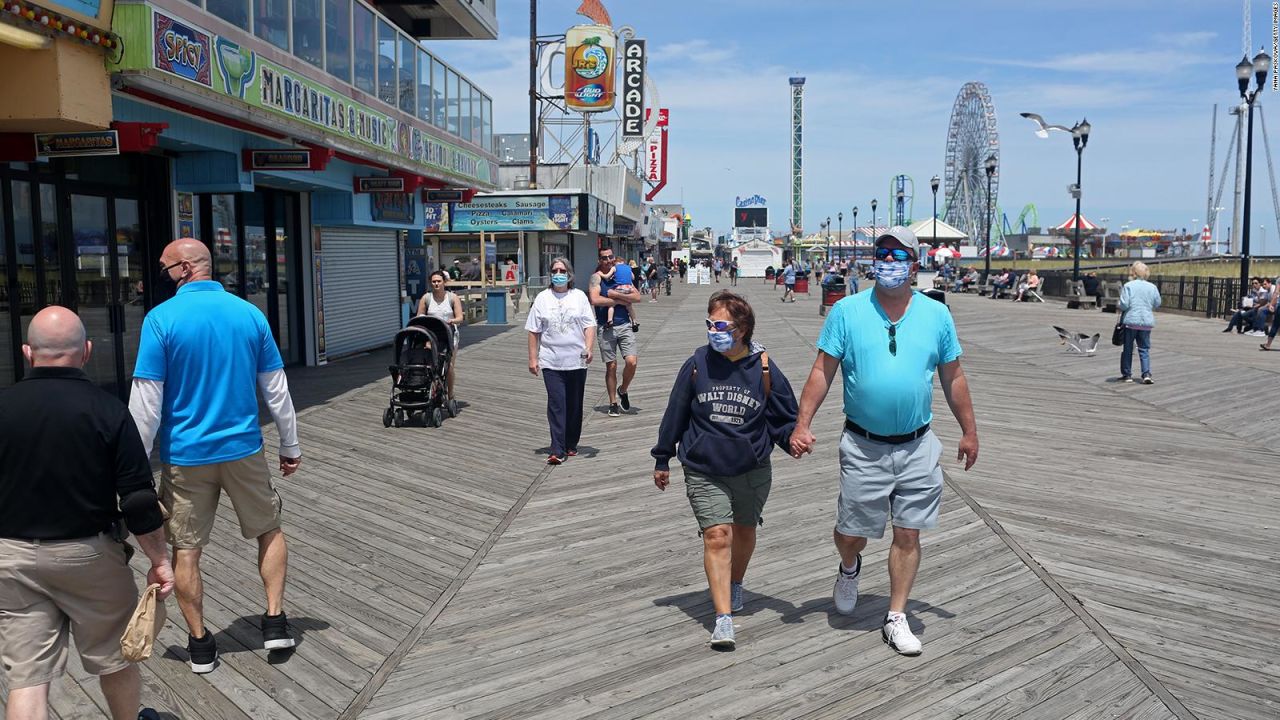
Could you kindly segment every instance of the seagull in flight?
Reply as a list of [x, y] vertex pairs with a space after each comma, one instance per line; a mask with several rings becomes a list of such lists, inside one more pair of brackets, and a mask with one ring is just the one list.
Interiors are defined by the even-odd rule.
[[1061, 345], [1066, 345], [1069, 354], [1073, 352], [1091, 356], [1096, 353], [1100, 338], [1100, 334], [1088, 335], [1083, 333], [1073, 332], [1058, 326], [1053, 326], [1059, 337]]
[[1074, 133], [1073, 129], [1062, 125], [1051, 125], [1046, 123], [1040, 115], [1033, 113], [1024, 112], [1019, 115], [1034, 122], [1039, 126], [1035, 134], [1041, 138], [1048, 138], [1050, 130], [1057, 130], [1069, 133]]

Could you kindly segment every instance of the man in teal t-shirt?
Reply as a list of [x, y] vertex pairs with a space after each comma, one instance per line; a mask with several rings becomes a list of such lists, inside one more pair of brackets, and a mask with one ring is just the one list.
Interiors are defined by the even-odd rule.
[[837, 612], [852, 614], [857, 603], [861, 555], [868, 538], [882, 538], [886, 521], [892, 518], [893, 538], [888, 564], [892, 592], [882, 631], [883, 640], [902, 655], [918, 655], [922, 647], [906, 621], [905, 609], [920, 559], [919, 531], [936, 527], [942, 489], [941, 444], [930, 429], [933, 381], [937, 374], [951, 409], [963, 431], [958, 454], [967, 471], [977, 460], [978, 440], [969, 389], [958, 359], [962, 352], [948, 307], [912, 290], [910, 280], [919, 259], [917, 239], [909, 229], [895, 226], [877, 239], [875, 251], [876, 286], [872, 292], [853, 295], [836, 302], [829, 314], [817, 343], [819, 354], [800, 398], [798, 421], [790, 442], [796, 458], [812, 450], [815, 440], [809, 426], [838, 371], [842, 372], [846, 421], [839, 449], [841, 477], [834, 540], [842, 558], [833, 593]]

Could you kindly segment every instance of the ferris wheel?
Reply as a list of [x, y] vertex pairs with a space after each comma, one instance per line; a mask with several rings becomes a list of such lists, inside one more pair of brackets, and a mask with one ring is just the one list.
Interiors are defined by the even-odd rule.
[[[945, 168], [945, 204], [944, 221], [966, 233], [972, 242], [979, 245], [985, 236], [991, 218], [984, 219], [989, 207], [992, 213], [996, 213], [999, 179], [999, 144], [996, 115], [988, 90], [982, 82], [969, 82], [962, 86], [955, 100], [948, 129]], [[988, 181], [986, 170], [988, 158], [994, 159], [994, 172], [990, 179], [990, 196], [988, 204]], [[993, 226], [992, 232], [999, 232]]]

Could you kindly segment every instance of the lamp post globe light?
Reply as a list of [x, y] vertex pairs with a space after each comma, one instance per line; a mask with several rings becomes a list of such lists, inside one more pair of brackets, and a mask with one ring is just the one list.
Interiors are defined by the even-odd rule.
[[877, 237], [876, 218], [877, 200], [873, 199], [871, 202], [872, 216], [871, 229], [872, 241], [873, 247]]
[[843, 248], [842, 227], [843, 213], [839, 211], [837, 215], [838, 225], [837, 240], [842, 252]]
[[984, 167], [987, 178], [987, 189], [985, 243], [985, 265], [984, 282], [989, 278], [991, 271], [990, 267], [991, 257], [991, 187], [993, 176], [997, 168], [997, 159], [993, 154], [988, 156], [985, 162]]
[[[1245, 56], [1236, 67], [1239, 91], [1248, 106], [1244, 193], [1242, 220], [1240, 282], [1238, 295], [1242, 295], [1248, 286], [1250, 259], [1250, 231], [1253, 123], [1253, 110], [1255, 101], [1264, 86], [1266, 77], [1271, 68], [1272, 57], [1261, 51], [1251, 61]], [[1251, 73], [1256, 81], [1256, 89], [1249, 91], [1249, 81]]]
[[937, 224], [937, 192], [940, 184], [940, 180], [939, 176], [935, 175], [930, 179], [930, 185], [933, 197], [932, 238], [934, 246], [937, 246], [936, 226]]
[[856, 205], [852, 209], [852, 219], [853, 263], [854, 267], [852, 272], [857, 273], [857, 266], [858, 248], [856, 239], [857, 233], [857, 217], [859, 209]]

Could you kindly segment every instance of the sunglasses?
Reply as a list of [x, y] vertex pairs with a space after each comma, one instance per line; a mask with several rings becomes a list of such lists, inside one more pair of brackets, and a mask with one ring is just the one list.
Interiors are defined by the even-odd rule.
[[914, 256], [907, 250], [900, 248], [877, 247], [875, 251], [875, 257], [880, 260], [885, 260], [891, 257], [896, 261], [904, 261], [913, 260]]
[[892, 356], [896, 356], [896, 324], [891, 324], [888, 326], [889, 342], [889, 350]]
[[731, 330], [735, 327], [733, 322], [707, 319], [705, 321], [708, 331], [713, 329], [718, 332], [726, 332]]
[[614, 256], [611, 254], [607, 255], [600, 255], [599, 258], [602, 261], [609, 261], [614, 259]]

